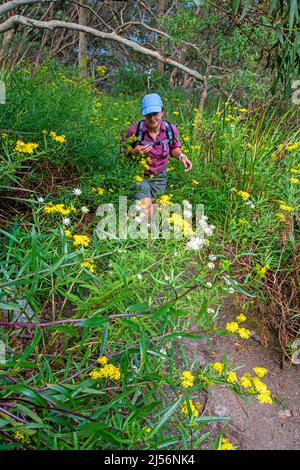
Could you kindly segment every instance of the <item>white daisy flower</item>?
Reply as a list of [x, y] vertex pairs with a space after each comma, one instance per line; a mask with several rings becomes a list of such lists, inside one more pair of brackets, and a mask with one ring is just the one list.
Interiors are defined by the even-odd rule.
[[135, 276], [140, 280], [141, 280], [143, 276], [141, 275], [143, 274], [139, 273]]
[[215, 255], [211, 254], [208, 256], [208, 257], [210, 261], [215, 261], [217, 258]]
[[71, 219], [67, 217], [66, 217], [62, 219], [62, 223], [65, 225], [69, 225], [71, 223]]
[[215, 313], [215, 310], [212, 308], [207, 308], [207, 313], [211, 314]]
[[44, 201], [44, 198], [42, 197], [38, 197], [37, 201], [41, 203], [45, 202]]
[[196, 250], [201, 249], [204, 245], [204, 239], [202, 239], [199, 237], [193, 237], [195, 238], [192, 238], [187, 242], [186, 247], [187, 249]]
[[81, 208], [81, 212], [84, 214], [86, 214], [90, 212], [90, 208], [89, 210], [86, 206], [82, 206]]
[[209, 269], [213, 269], [215, 266], [216, 265], [212, 262], [209, 262], [207, 265], [207, 266]]
[[81, 195], [82, 194], [82, 190], [79, 188], [74, 188], [73, 190], [73, 194], [77, 196]]
[[207, 282], [206, 285], [209, 289], [210, 288], [212, 287], [212, 283], [211, 282]]

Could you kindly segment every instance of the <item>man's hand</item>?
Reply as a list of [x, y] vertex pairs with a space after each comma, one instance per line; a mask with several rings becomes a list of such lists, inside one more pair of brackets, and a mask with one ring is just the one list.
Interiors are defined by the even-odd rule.
[[137, 145], [136, 147], [132, 149], [130, 153], [134, 155], [139, 154], [137, 153], [142, 152], [146, 154], [151, 151], [152, 147], [152, 145]]
[[181, 161], [185, 167], [185, 172], [187, 172], [191, 170], [192, 168], [192, 163], [186, 156], [182, 156], [181, 159]]

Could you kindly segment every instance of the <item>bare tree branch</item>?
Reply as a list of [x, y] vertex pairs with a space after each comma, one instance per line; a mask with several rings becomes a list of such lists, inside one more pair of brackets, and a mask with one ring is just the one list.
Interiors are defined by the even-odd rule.
[[[196, 71], [170, 58], [165, 57], [159, 53], [143, 46], [142, 46], [135, 42], [119, 35], [114, 32], [103, 32], [90, 27], [84, 26], [77, 24], [58, 20], [42, 21], [36, 20], [19, 15], [15, 15], [0, 24], [0, 33], [7, 31], [15, 26], [19, 24], [40, 29], [48, 29], [52, 30], [59, 29], [65, 29], [79, 31], [110, 41], [114, 41], [122, 44], [142, 54], [150, 56], [165, 63], [176, 67], [199, 80], [203, 82], [204, 78], [203, 75]], [[25, 2], [25, 0], [18, 0]]]

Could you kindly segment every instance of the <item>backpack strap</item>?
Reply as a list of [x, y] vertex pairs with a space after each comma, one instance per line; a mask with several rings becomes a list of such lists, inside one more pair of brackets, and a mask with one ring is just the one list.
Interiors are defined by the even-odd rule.
[[141, 144], [144, 138], [145, 131], [144, 120], [142, 120], [138, 122], [138, 124], [137, 129], [135, 134], [137, 138], [137, 142], [140, 144]]
[[171, 148], [175, 138], [173, 129], [169, 121], [164, 121], [166, 126], [166, 132], [170, 148]]

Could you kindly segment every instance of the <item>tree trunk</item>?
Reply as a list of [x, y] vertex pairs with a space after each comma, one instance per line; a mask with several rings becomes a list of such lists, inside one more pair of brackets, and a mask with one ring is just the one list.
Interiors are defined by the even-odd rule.
[[[11, 41], [15, 33], [15, 28], [12, 28], [4, 33], [3, 35], [2, 42], [0, 49], [0, 64], [2, 64], [3, 63]], [[12, 10], [12, 11], [8, 13], [9, 14], [5, 16], [8, 18], [14, 15], [15, 14], [15, 10]]]
[[[158, 0], [157, 10], [158, 12], [158, 22], [159, 22], [161, 17], [164, 15], [165, 11], [166, 4], [166, 0]], [[165, 69], [165, 65], [163, 62], [159, 61], [158, 62], [158, 72], [163, 73], [164, 73]], [[158, 43], [159, 51], [162, 55], [164, 55], [162, 50], [161, 47], [161, 41], [160, 39]]]
[[205, 103], [208, 92], [208, 84], [209, 76], [211, 72], [212, 63], [213, 57], [213, 51], [211, 50], [209, 54], [208, 60], [207, 63], [206, 72], [204, 78], [201, 95], [200, 98], [199, 107], [199, 111], [202, 112], [204, 108]]
[[[79, 52], [78, 59], [80, 76], [85, 79], [88, 75], [88, 66], [87, 43], [87, 35], [83, 32], [79, 32]], [[88, 18], [88, 10], [84, 7], [86, 3], [86, 0], [80, 0], [80, 4], [83, 5], [79, 7], [79, 24], [82, 26], [87, 26]]]

